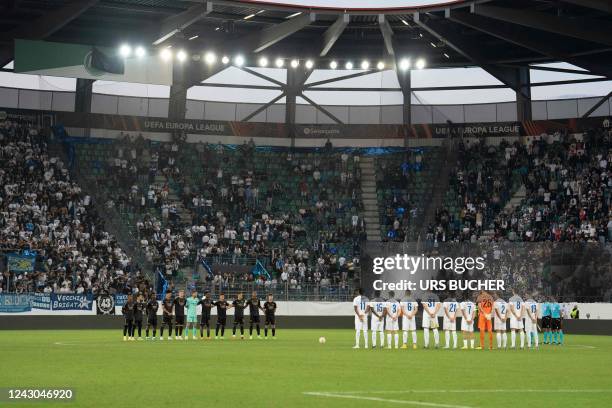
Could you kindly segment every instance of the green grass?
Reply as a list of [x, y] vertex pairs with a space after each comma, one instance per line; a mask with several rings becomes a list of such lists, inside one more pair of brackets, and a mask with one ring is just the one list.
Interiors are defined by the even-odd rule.
[[[612, 337], [567, 335], [565, 347], [545, 346], [538, 351], [384, 350], [353, 350], [354, 332], [350, 330], [280, 330], [276, 341], [251, 340], [123, 342], [119, 331], [0, 331], [0, 387], [72, 387], [77, 395], [75, 401], [60, 403], [49, 402], [9, 404], [3, 406], [148, 407], [202, 406], [295, 407], [311, 406], [356, 407], [416, 406], [449, 407], [588, 407], [610, 406], [612, 397]], [[327, 344], [318, 343], [319, 336], [326, 336]]]

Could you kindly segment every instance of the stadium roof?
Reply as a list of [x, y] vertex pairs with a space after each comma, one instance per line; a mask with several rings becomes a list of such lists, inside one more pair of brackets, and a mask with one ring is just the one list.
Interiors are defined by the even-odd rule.
[[[116, 46], [124, 42], [154, 46], [174, 45], [198, 53], [211, 49], [226, 53], [255, 53], [290, 58], [363, 59], [398, 58], [403, 56], [425, 58], [428, 67], [480, 66], [498, 78], [502, 76], [504, 67], [556, 61], [565, 61], [596, 74], [612, 78], [612, 3], [605, 0], [494, 0], [461, 1], [441, 0], [388, 0], [375, 2], [379, 9], [370, 9], [368, 0], [353, 1], [358, 9], [346, 11], [333, 8], [339, 2], [319, 0], [244, 0], [238, 1], [134, 0], [7, 0], [2, 7], [0, 22], [0, 67], [13, 59], [13, 39], [20, 38], [98, 45]], [[405, 4], [405, 8], [397, 7], [398, 3]]]

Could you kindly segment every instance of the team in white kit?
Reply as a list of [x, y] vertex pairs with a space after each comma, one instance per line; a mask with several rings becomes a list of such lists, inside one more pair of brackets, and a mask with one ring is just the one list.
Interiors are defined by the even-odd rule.
[[[396, 299], [394, 292], [388, 292], [388, 299], [383, 299], [377, 291], [374, 299], [370, 300], [359, 290], [353, 301], [355, 317], [355, 349], [360, 348], [360, 339], [362, 335], [365, 348], [369, 348], [368, 327], [368, 316], [371, 316], [371, 348], [385, 347], [385, 332], [387, 348], [408, 348], [409, 339], [413, 349], [417, 349], [417, 314], [419, 310], [419, 304], [407, 290], [402, 301]], [[452, 298], [441, 302], [435, 294], [428, 293], [421, 296], [422, 316], [421, 327], [423, 331], [424, 348], [430, 348], [430, 334], [433, 334], [433, 346], [438, 349], [440, 342], [438, 316], [443, 316], [444, 349], [458, 348], [457, 322], [461, 320], [460, 327], [463, 342], [462, 349], [475, 349], [474, 329], [478, 305], [469, 300], [459, 302]], [[497, 348], [507, 348], [507, 334], [508, 320], [511, 333], [511, 348], [516, 348], [517, 332], [520, 339], [520, 349], [525, 348], [525, 339], [529, 348], [538, 346], [538, 303], [531, 299], [524, 301], [515, 294], [507, 302], [497, 296], [494, 305], [493, 319], [497, 343]], [[399, 344], [399, 335], [402, 331], [402, 345]]]

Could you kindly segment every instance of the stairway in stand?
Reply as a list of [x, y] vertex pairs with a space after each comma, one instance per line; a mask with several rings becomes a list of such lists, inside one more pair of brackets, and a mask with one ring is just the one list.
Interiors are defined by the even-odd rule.
[[381, 236], [379, 214], [376, 185], [376, 172], [373, 157], [362, 157], [360, 161], [361, 179], [361, 195], [364, 208], [364, 214], [363, 214], [366, 225], [366, 233], [368, 241], [381, 241]]

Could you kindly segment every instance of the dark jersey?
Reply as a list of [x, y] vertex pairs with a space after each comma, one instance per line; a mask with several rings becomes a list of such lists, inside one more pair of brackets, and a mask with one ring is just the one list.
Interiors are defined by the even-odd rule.
[[134, 302], [127, 302], [123, 305], [122, 309], [122, 313], [127, 320], [133, 320], [134, 318], [135, 304]]
[[173, 299], [167, 299], [165, 297], [162, 303], [163, 315], [166, 316], [172, 316], [173, 313], [174, 301]]
[[232, 303], [233, 306], [235, 310], [235, 317], [240, 318], [244, 317], [244, 309], [246, 308], [246, 304], [245, 299], [235, 299]]
[[252, 316], [259, 316], [260, 304], [260, 300], [257, 298], [251, 298], [245, 303], [248, 305], [250, 314]]
[[214, 302], [209, 298], [205, 298], [203, 299], [197, 304], [202, 306], [202, 316], [210, 316], [211, 314], [211, 310], [214, 305]]
[[274, 316], [277, 308], [277, 304], [274, 301], [270, 302], [266, 301], [263, 306], [265, 313], [266, 316]]
[[175, 316], [184, 316], [185, 314], [185, 310], [186, 300], [187, 299], [178, 297], [174, 299], [174, 306]]
[[227, 301], [225, 300], [220, 300], [213, 303], [215, 307], [216, 305], [217, 311], [217, 316], [220, 318], [225, 318], [228, 305], [229, 305]]
[[157, 311], [159, 307], [157, 300], [151, 300], [147, 303], [146, 307], [147, 315], [150, 317], [155, 316], [157, 315]]
[[144, 301], [139, 301], [135, 303], [134, 316], [136, 321], [142, 321], [147, 305]]

